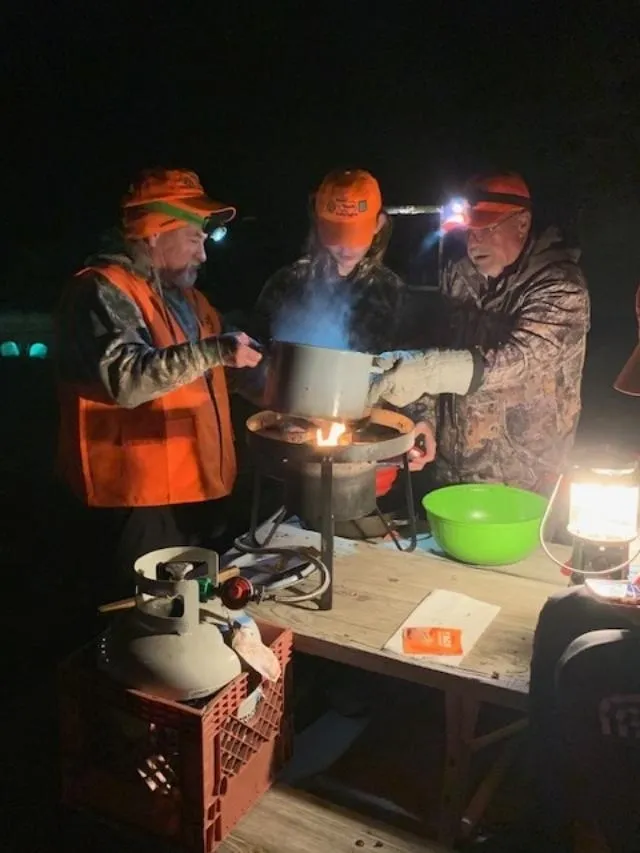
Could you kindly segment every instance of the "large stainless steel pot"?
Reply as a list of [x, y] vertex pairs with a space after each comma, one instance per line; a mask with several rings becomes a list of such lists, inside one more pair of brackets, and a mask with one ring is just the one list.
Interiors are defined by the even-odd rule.
[[352, 421], [358, 420], [368, 415], [367, 402], [373, 359], [372, 355], [313, 346], [276, 341], [271, 344], [265, 399], [267, 407], [274, 411], [303, 417]]

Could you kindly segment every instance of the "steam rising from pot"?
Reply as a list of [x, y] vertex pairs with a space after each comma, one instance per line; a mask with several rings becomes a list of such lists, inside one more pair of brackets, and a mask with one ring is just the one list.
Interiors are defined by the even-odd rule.
[[351, 350], [350, 332], [353, 304], [353, 291], [342, 282], [320, 282], [311, 280], [306, 286], [299, 299], [284, 303], [272, 321], [272, 334], [274, 339], [295, 344], [314, 346], [342, 350]]

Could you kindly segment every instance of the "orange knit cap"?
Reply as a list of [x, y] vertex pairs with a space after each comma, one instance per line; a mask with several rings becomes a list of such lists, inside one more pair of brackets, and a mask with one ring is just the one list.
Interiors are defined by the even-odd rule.
[[192, 223], [202, 227], [207, 219], [214, 215], [221, 225], [235, 218], [236, 212], [235, 208], [210, 199], [206, 195], [197, 174], [187, 170], [160, 169], [145, 170], [132, 184], [122, 202], [124, 231], [127, 239], [143, 239], [152, 235], [177, 229]]

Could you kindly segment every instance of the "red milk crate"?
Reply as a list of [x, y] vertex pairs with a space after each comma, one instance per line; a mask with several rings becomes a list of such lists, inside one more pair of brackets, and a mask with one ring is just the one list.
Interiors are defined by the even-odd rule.
[[94, 647], [79, 650], [61, 665], [59, 675], [60, 729], [63, 805], [89, 811], [110, 821], [135, 828], [176, 843], [185, 853], [213, 853], [241, 818], [270, 787], [276, 774], [290, 755], [293, 729], [289, 713], [292, 631], [258, 621], [263, 640], [274, 651], [282, 667], [282, 677], [275, 683], [264, 681], [257, 675], [243, 673], [206, 703], [183, 703], [168, 701], [120, 686], [96, 669]]

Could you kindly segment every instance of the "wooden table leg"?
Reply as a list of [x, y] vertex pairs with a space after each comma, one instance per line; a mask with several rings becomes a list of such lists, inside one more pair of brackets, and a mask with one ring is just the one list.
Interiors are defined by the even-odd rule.
[[462, 819], [465, 807], [465, 798], [468, 790], [470, 763], [472, 750], [471, 744], [476, 727], [480, 706], [480, 702], [464, 691], [446, 691], [445, 697], [446, 752], [438, 834], [438, 841], [451, 847], [460, 835]]
[[505, 744], [487, 774], [474, 793], [464, 812], [461, 822], [461, 837], [469, 838], [482, 818], [495, 793], [512, 763], [521, 744], [518, 738], [514, 737]]

